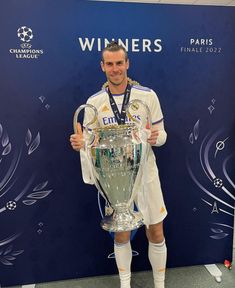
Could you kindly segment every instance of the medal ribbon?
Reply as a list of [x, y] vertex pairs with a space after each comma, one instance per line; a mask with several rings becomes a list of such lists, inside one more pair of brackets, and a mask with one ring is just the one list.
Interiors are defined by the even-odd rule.
[[123, 104], [122, 102], [121, 114], [119, 111], [113, 96], [109, 89], [108, 88], [108, 93], [111, 107], [115, 117], [118, 124], [119, 125], [125, 124], [126, 112], [126, 105], [128, 104], [130, 97], [131, 90], [132, 86], [129, 84], [128, 84], [125, 91], [124, 95]]

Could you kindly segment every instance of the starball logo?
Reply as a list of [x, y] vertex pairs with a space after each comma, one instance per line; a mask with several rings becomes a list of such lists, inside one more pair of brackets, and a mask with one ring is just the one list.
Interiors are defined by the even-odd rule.
[[23, 43], [23, 44], [19, 45], [23, 48], [31, 48], [32, 45], [28, 43], [33, 39], [33, 33], [32, 29], [25, 26], [21, 27], [17, 30], [17, 35]]
[[34, 37], [33, 30], [30, 28], [26, 26], [22, 26], [17, 29], [17, 36], [21, 42], [20, 47], [21, 48], [10, 48], [9, 51], [12, 54], [18, 59], [37, 59], [44, 53], [43, 49], [36, 49], [32, 48], [32, 46], [31, 42]]

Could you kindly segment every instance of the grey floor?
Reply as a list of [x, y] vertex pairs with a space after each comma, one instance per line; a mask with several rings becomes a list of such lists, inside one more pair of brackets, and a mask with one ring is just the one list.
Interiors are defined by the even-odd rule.
[[[213, 277], [208, 273], [204, 266], [196, 266], [184, 268], [176, 268], [168, 269], [166, 275], [166, 288], [217, 288], [235, 288], [235, 269], [229, 270], [222, 265], [217, 265], [223, 274], [221, 283], [217, 283]], [[36, 288], [103, 288], [119, 288], [119, 280], [117, 275], [113, 276], [107, 276], [87, 278], [75, 280], [63, 281], [41, 284], [36, 285]], [[133, 273], [132, 280], [132, 288], [153, 288], [152, 272], [139, 272], [137, 273]]]
[[[222, 283], [217, 283], [213, 277], [209, 273], [204, 266], [197, 266], [167, 269], [166, 276], [166, 288], [231, 288], [235, 288], [235, 266], [230, 270], [225, 267], [221, 264], [217, 264], [218, 268], [222, 271]], [[119, 279], [117, 275], [112, 276], [92, 277], [80, 279], [76, 279], [70, 280], [36, 284], [35, 288], [119, 288]], [[132, 288], [153, 288], [152, 274], [149, 270], [145, 272], [132, 273]], [[17, 288], [21, 286], [11, 287], [12, 288]], [[233, 261], [235, 264], [235, 257], [234, 257]], [[235, 249], [233, 255], [235, 256]]]

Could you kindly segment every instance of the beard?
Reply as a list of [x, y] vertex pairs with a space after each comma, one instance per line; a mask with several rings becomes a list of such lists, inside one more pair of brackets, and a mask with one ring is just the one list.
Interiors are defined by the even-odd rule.
[[109, 77], [108, 76], [108, 80], [112, 85], [117, 86], [121, 85], [122, 83], [126, 81], [127, 77], [128, 76], [124, 75], [119, 79], [116, 80], [116, 82], [113, 78]]

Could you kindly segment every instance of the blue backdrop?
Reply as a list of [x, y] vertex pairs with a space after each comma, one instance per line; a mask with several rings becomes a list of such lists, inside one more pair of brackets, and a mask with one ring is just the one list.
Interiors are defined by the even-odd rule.
[[[105, 76], [99, 68], [100, 52], [106, 42], [113, 38], [124, 43], [128, 49], [130, 58], [129, 76], [143, 85], [153, 88], [159, 96], [164, 114], [168, 138], [167, 145], [155, 150], [157, 156], [165, 199], [169, 214], [165, 222], [165, 231], [168, 249], [168, 267], [202, 264], [231, 260], [232, 253], [235, 176], [234, 172], [235, 88], [234, 84], [235, 70], [235, 7], [187, 6], [92, 2], [71, 0], [67, 1], [60, 0], [56, 1], [3, 0], [0, 4], [1, 41], [0, 50], [0, 204], [0, 283], [5, 286], [116, 273], [112, 235], [102, 230], [99, 225], [101, 218], [96, 188], [83, 184], [81, 177], [79, 154], [70, 149], [69, 136], [72, 132], [72, 119], [75, 109], [100, 88], [105, 81]], [[147, 256], [147, 243], [142, 227], [132, 237], [133, 251], [137, 256], [133, 258], [133, 271], [146, 270], [150, 268]]]

